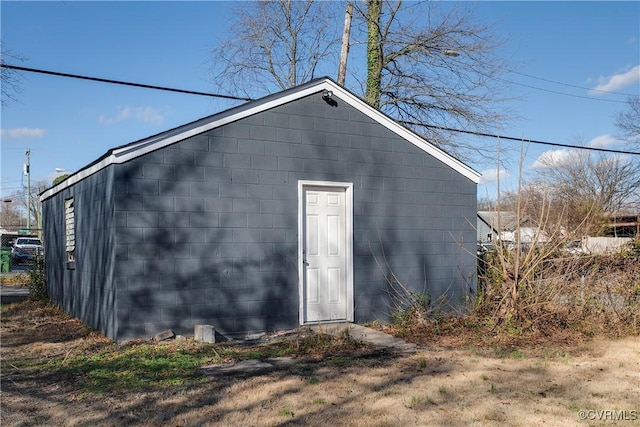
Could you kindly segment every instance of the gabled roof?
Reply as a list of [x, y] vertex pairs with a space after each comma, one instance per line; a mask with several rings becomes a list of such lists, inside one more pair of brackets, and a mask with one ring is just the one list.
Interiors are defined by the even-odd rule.
[[516, 229], [517, 225], [517, 216], [515, 212], [509, 211], [478, 211], [477, 214], [478, 218], [494, 231], [498, 233], [505, 231], [511, 231]]
[[480, 174], [465, 164], [427, 141], [415, 133], [369, 105], [362, 99], [340, 86], [328, 77], [323, 77], [284, 91], [261, 98], [158, 134], [132, 143], [111, 149], [104, 155], [84, 168], [78, 171], [57, 185], [41, 193], [40, 199], [44, 200], [64, 189], [112, 164], [124, 163], [135, 158], [185, 139], [253, 115], [328, 89], [336, 97], [450, 167], [477, 184], [479, 180]]

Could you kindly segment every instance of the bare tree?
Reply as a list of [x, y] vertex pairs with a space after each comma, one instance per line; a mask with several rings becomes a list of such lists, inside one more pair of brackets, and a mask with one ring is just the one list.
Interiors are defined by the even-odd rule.
[[289, 88], [310, 80], [316, 76], [316, 69], [321, 63], [334, 55], [334, 49], [339, 43], [336, 21], [328, 11], [331, 5], [326, 2], [281, 0], [262, 1], [245, 3], [235, 10], [236, 18], [230, 27], [232, 31], [228, 39], [215, 48], [212, 53], [212, 77], [213, 81], [231, 92], [253, 97]]
[[368, 0], [357, 10], [366, 23], [367, 33], [367, 73], [365, 99], [368, 103], [413, 128], [432, 142], [464, 158], [483, 153], [485, 147], [474, 147], [452, 140], [452, 135], [441, 128], [448, 127], [486, 131], [492, 129], [509, 114], [499, 109], [504, 84], [500, 77], [505, 71], [505, 63], [497, 58], [496, 53], [502, 42], [495, 37], [490, 26], [477, 24], [473, 18], [473, 10], [455, 5], [447, 8], [429, 3], [411, 3], [405, 6], [402, 1]]
[[13, 197], [6, 197], [2, 202], [0, 214], [0, 227], [10, 231], [14, 231], [20, 228], [26, 223], [26, 219], [23, 213], [20, 209], [18, 203], [14, 203]]
[[[500, 108], [504, 84], [499, 76], [506, 72], [505, 62], [498, 59], [496, 52], [502, 43], [494, 35], [490, 26], [475, 24], [473, 10], [458, 5], [382, 0], [366, 0], [354, 5], [354, 24], [350, 46], [357, 48], [366, 45], [365, 59], [367, 67], [366, 75], [360, 74], [356, 61], [349, 61], [348, 73], [360, 90], [369, 104], [410, 127], [429, 140], [465, 160], [481, 155], [491, 158], [495, 151], [489, 144], [467, 143], [457, 140], [457, 133], [446, 131], [446, 127], [487, 131], [494, 130], [509, 113]], [[236, 11], [237, 17], [230, 29], [227, 40], [213, 51], [214, 72], [213, 80], [220, 88], [251, 97], [294, 86], [314, 77], [316, 68], [337, 70], [340, 31], [339, 26], [343, 11], [336, 8], [339, 3], [306, 1], [275, 0], [246, 3]]]
[[585, 232], [595, 232], [602, 224], [603, 215], [618, 212], [626, 207], [632, 206], [640, 201], [640, 162], [628, 156], [595, 154], [588, 151], [570, 151], [561, 162], [554, 162], [549, 159], [540, 161], [547, 166], [540, 170], [538, 178], [544, 185], [557, 209], [565, 208], [570, 227], [574, 229], [587, 218], [592, 219], [584, 224]]
[[[6, 107], [11, 101], [17, 101], [17, 95], [21, 90], [22, 75], [14, 69], [0, 67], [0, 81], [1, 93], [0, 98], [2, 107]], [[0, 48], [1, 51], [0, 62], [3, 65], [12, 61], [24, 61], [24, 57], [7, 49], [3, 41], [0, 41]]]
[[622, 131], [622, 135], [627, 141], [640, 144], [640, 96], [632, 96], [627, 99], [628, 109], [619, 113], [616, 118], [616, 126]]
[[5, 204], [9, 206], [2, 206], [2, 225], [7, 224], [5, 228], [13, 230], [20, 228], [25, 228], [29, 223], [32, 230], [36, 230], [41, 228], [42, 208], [39, 198], [39, 194], [51, 186], [45, 181], [32, 182], [30, 189], [31, 193], [29, 198], [26, 187], [14, 192], [5, 199], [12, 201]]

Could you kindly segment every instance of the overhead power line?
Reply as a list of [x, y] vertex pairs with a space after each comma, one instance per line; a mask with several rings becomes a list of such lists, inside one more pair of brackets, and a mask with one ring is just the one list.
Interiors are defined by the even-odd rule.
[[[559, 85], [604, 94], [631, 97], [640, 97], [640, 95], [628, 93], [617, 92], [580, 86], [545, 78], [523, 73], [507, 67], [497, 67], [510, 73]], [[579, 98], [588, 99], [593, 101], [621, 103], [626, 103], [627, 101], [603, 99], [590, 96], [578, 95], [570, 93], [552, 90], [518, 82], [513, 80], [496, 77], [479, 71], [477, 72], [487, 77], [501, 81], [506, 83], [513, 84], [537, 90], [560, 95]], [[478, 60], [476, 61], [487, 66], [492, 66], [494, 65]]]
[[539, 77], [524, 73], [513, 70], [507, 70], [507, 71], [530, 78], [565, 86], [580, 89], [607, 94], [619, 95], [624, 96], [634, 96], [636, 97], [640, 95], [628, 93], [619, 92], [590, 88], [585, 87], [566, 83], [553, 80], [545, 78]]
[[[538, 87], [505, 79], [495, 77], [496, 79], [504, 82], [521, 86], [550, 93], [584, 99], [587, 99], [593, 101], [604, 102], [619, 103], [626, 104], [628, 101], [618, 100], [612, 100], [592, 97], [588, 96], [572, 94], [543, 88]], [[610, 91], [606, 93], [611, 93]]]
[[[82, 79], [104, 83], [117, 84], [142, 88], [175, 92], [196, 95], [216, 97], [235, 100], [250, 101], [254, 99], [233, 96], [194, 91], [128, 82], [78, 75], [11, 65], [2, 63], [2, 67], [21, 71], [25, 71], [64, 77]], [[497, 138], [536, 144], [578, 149], [620, 154], [640, 155], [640, 152], [636, 152], [574, 145], [549, 142], [512, 137], [502, 135], [485, 133], [476, 131], [471, 131], [413, 122], [403, 121], [397, 121], [402, 124], [418, 126], [485, 137]]]
[[567, 148], [595, 151], [619, 154], [640, 155], [640, 152], [635, 152], [631, 151], [610, 149], [594, 147], [590, 147], [575, 145], [558, 143], [543, 141], [512, 137], [475, 131], [470, 131], [452, 128], [433, 125], [429, 125], [412, 122], [400, 121], [402, 124], [418, 126], [454, 132], [469, 134], [477, 136], [496, 138], [515, 141], [543, 145], [553, 146]]
[[0, 67], [16, 70], [64, 77], [80, 79], [98, 82], [123, 85], [151, 89], [167, 91], [188, 94], [214, 97], [233, 100], [251, 101], [251, 98], [247, 98], [203, 92], [179, 89], [145, 84], [115, 80], [79, 75], [32, 68], [18, 66], [2, 63]]

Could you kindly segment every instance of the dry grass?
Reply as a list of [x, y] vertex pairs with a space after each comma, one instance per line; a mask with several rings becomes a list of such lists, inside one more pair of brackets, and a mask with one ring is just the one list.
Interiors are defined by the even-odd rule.
[[7, 286], [27, 286], [31, 281], [29, 273], [16, 273], [14, 274], [10, 274], [4, 275], [0, 277], [0, 285]]
[[[253, 425], [258, 426], [306, 425], [365, 426], [448, 425], [589, 425], [579, 419], [579, 410], [616, 410], [631, 418], [640, 411], [640, 340], [636, 337], [611, 340], [557, 339], [518, 348], [486, 344], [471, 325], [450, 325], [416, 353], [404, 355], [366, 349], [345, 341], [332, 347], [323, 338], [306, 349], [329, 347], [329, 351], [309, 352], [293, 364], [264, 373], [203, 377], [186, 385], [157, 387], [144, 390], [108, 391], [98, 394], [88, 391], [83, 378], [62, 377], [46, 367], [54, 361], [68, 363], [76, 356], [99, 353], [114, 346], [112, 355], [130, 351], [132, 345], [119, 347], [55, 309], [40, 303], [26, 302], [2, 308], [2, 371], [1, 420], [3, 426], [55, 425], [76, 426], [146, 425], [153, 426]], [[280, 345], [284, 348], [301, 347], [300, 335], [281, 337]], [[609, 425], [638, 426], [640, 420], [595, 422]], [[257, 346], [242, 348], [249, 352], [262, 350]], [[216, 344], [217, 352], [224, 348]]]

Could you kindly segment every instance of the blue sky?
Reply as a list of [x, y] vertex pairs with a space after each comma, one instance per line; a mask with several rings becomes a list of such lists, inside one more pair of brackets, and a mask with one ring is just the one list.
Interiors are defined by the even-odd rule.
[[[581, 143], [614, 149], [623, 147], [616, 139], [615, 114], [625, 108], [626, 94], [640, 95], [640, 2], [481, 2], [476, 5], [478, 21], [495, 24], [496, 33], [507, 40], [500, 55], [511, 60], [517, 72], [507, 74], [515, 100], [508, 105], [520, 118], [502, 126], [500, 133], [504, 135], [566, 144]], [[1, 34], [5, 47], [27, 59], [15, 65], [34, 68], [206, 92], [214, 91], [209, 79], [210, 51], [223, 38], [236, 2], [23, 2], [1, 1]], [[1, 110], [0, 191], [4, 198], [25, 185], [22, 167], [27, 149], [31, 150], [31, 181], [50, 181], [56, 176], [56, 168], [75, 171], [90, 163], [110, 149], [226, 109], [238, 103], [213, 98], [126, 87], [30, 73], [25, 73], [18, 99]], [[529, 145], [524, 162], [525, 173], [533, 170], [541, 155], [560, 160], [565, 152], [547, 146]], [[469, 165], [485, 174], [478, 189], [479, 196], [494, 195], [494, 162], [478, 161]], [[513, 188], [517, 166], [514, 159], [501, 182], [502, 187]], [[344, 13], [336, 8], [336, 20], [340, 26]], [[502, 141], [501, 145], [517, 148], [519, 143]]]

